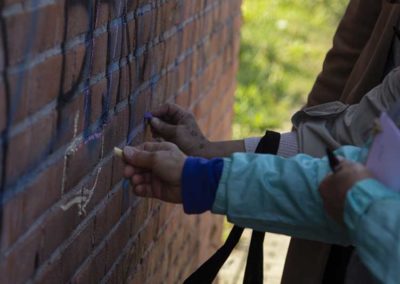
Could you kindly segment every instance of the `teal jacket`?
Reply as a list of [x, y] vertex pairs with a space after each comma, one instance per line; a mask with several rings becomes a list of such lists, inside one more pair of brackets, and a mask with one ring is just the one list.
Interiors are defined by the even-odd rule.
[[[318, 159], [304, 154], [300, 154], [288, 159], [273, 155], [263, 155], [238, 153], [224, 159], [224, 166], [212, 210], [214, 213], [226, 215], [229, 221], [239, 226], [252, 228], [257, 230], [278, 233], [300, 238], [342, 245], [354, 245], [363, 262], [378, 279], [385, 283], [398, 283], [400, 279], [400, 194], [388, 189], [376, 180], [370, 179], [363, 180], [354, 185], [348, 193], [346, 200], [344, 216], [346, 227], [341, 226], [328, 216], [323, 209], [322, 199], [318, 191], [319, 184], [330, 171], [329, 165], [326, 158]], [[344, 146], [335, 151], [336, 154], [357, 162], [363, 161], [364, 151], [360, 148], [352, 146]]]

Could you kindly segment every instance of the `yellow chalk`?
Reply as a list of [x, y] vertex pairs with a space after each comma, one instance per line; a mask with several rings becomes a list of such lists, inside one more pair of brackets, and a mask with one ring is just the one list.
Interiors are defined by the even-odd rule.
[[119, 157], [122, 158], [123, 158], [123, 150], [117, 147], [114, 147], [114, 154]]

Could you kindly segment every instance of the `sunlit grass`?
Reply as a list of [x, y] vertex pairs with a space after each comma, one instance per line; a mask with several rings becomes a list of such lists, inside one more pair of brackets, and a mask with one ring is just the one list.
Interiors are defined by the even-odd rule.
[[241, 36], [240, 64], [238, 78], [238, 87], [236, 95], [235, 107], [234, 138], [245, 137], [251, 135], [262, 135], [266, 129], [280, 129], [284, 127], [289, 127], [291, 114], [304, 103], [318, 73], [321, 69], [324, 56], [331, 45], [331, 40], [341, 14], [347, 1], [340, 0], [244, 0], [242, 7], [243, 21]]

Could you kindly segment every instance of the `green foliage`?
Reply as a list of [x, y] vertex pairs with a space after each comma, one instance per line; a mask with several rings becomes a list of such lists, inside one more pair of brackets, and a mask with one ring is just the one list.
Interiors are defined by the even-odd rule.
[[238, 87], [235, 102], [234, 136], [238, 138], [256, 134], [261, 135], [267, 129], [278, 129], [289, 126], [291, 114], [304, 103], [318, 73], [321, 69], [324, 56], [330, 47], [335, 29], [347, 3], [345, 0], [244, 0], [242, 5], [243, 21], [241, 36], [240, 64], [238, 78]]

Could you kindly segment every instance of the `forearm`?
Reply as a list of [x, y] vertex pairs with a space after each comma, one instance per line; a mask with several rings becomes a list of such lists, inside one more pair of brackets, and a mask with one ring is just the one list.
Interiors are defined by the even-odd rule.
[[222, 141], [208, 142], [208, 144], [203, 148], [199, 150], [199, 153], [194, 153], [196, 157], [197, 156], [198, 156], [209, 159], [219, 157], [227, 157], [233, 154], [234, 153], [241, 152], [245, 152], [244, 140], [230, 140], [228, 141]]
[[[316, 159], [306, 155], [299, 155], [290, 159], [284, 159], [278, 156], [266, 155], [235, 154], [231, 159], [224, 159], [224, 167], [213, 208], [214, 213], [226, 215], [231, 222], [241, 226], [253, 228], [257, 230], [279, 233], [297, 237], [331, 243], [344, 244], [350, 243], [346, 230], [329, 218], [324, 211], [321, 198], [318, 191], [318, 185], [330, 170], [326, 159]], [[337, 153], [351, 160], [355, 160], [359, 158], [360, 149], [353, 147], [345, 147]]]
[[369, 179], [357, 183], [349, 192], [347, 196], [345, 210], [345, 222], [350, 231], [350, 235], [361, 259], [368, 268], [378, 279], [384, 283], [397, 283], [400, 278], [400, 272], [398, 268], [400, 265], [400, 233], [399, 229], [400, 219], [400, 194], [390, 190], [380, 183], [375, 180]]
[[[199, 150], [199, 152], [193, 153], [189, 153], [189, 155], [198, 156], [209, 159], [213, 158], [222, 157], [230, 157], [233, 153], [250, 152], [254, 153], [256, 150], [258, 145], [263, 137], [252, 137], [241, 140], [218, 141], [212, 142], [208, 142], [206, 146]], [[281, 134], [277, 133], [276, 134], [277, 137], [279, 136], [279, 141], [268, 141], [272, 144], [277, 143], [278, 148], [271, 151], [280, 156], [285, 157], [289, 157], [293, 156], [298, 153], [297, 134], [296, 132], [289, 132]], [[266, 135], [270, 135], [268, 131]], [[275, 137], [273, 140], [277, 139]]]

